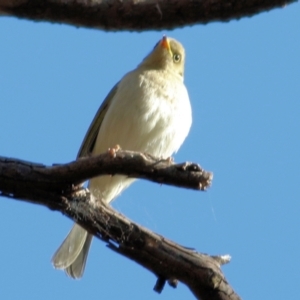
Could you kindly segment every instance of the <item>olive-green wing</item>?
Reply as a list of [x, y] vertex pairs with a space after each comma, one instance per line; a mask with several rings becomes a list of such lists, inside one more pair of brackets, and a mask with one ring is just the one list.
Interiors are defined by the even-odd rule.
[[117, 91], [118, 82], [111, 90], [101, 105], [96, 114], [85, 136], [78, 153], [77, 158], [81, 157], [86, 156], [92, 152], [94, 147], [99, 130], [100, 127], [107, 111], [110, 105], [113, 98]]

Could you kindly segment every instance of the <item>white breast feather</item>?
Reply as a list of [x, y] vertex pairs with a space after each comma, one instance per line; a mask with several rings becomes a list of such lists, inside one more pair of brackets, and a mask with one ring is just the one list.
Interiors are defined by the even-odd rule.
[[[183, 142], [187, 135], [191, 125], [191, 111], [189, 99], [187, 91], [184, 85], [176, 75], [173, 80], [164, 80], [163, 75], [159, 85], [151, 79], [157, 75], [156, 71], [148, 71], [141, 74], [135, 71], [133, 71], [124, 76], [119, 85], [116, 93], [101, 125], [93, 153], [98, 154], [105, 152], [108, 148], [113, 147], [118, 144], [123, 149], [137, 151], [146, 152], [158, 157], [167, 158], [177, 151]], [[100, 193], [108, 203], [114, 198], [134, 180], [121, 176], [103, 176], [95, 178], [90, 181], [90, 188], [93, 194]]]

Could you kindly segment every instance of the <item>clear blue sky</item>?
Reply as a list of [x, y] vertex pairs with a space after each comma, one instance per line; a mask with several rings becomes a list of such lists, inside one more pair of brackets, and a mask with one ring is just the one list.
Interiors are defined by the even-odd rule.
[[[135, 33], [106, 33], [99, 30], [79, 29], [72, 26], [32, 22], [4, 17], [0, 17], [0, 91], [0, 155], [48, 164], [69, 162], [74, 159], [86, 131], [101, 102], [114, 84], [128, 71], [135, 67], [152, 48], [164, 33], [181, 41], [186, 49], [187, 57], [185, 79], [193, 107], [193, 124], [190, 134], [175, 158], [177, 162], [189, 161], [198, 162], [206, 169], [214, 172], [213, 186], [206, 192], [191, 191], [140, 181], [136, 182], [113, 203], [114, 207], [135, 221], [181, 244], [209, 254], [231, 254], [232, 262], [222, 268], [226, 277], [237, 292], [245, 299], [299, 299], [300, 244], [299, 240], [300, 220], [299, 182], [300, 157], [300, 9], [298, 3], [239, 21], [195, 26], [172, 31]], [[151, 273], [106, 248], [104, 243], [94, 240], [84, 277], [79, 281], [73, 281], [51, 266], [50, 258], [69, 230], [72, 222], [60, 214], [31, 204], [0, 198], [1, 257], [0, 292], [1, 299], [57, 299], [194, 299], [188, 289], [181, 283], [175, 291], [167, 285], [160, 297], [152, 291], [156, 279]]]

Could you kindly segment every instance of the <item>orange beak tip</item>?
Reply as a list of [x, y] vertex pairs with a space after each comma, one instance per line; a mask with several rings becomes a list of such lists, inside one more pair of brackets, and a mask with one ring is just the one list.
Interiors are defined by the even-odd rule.
[[163, 35], [163, 37], [160, 44], [161, 44], [161, 46], [169, 51], [170, 51], [170, 45], [168, 39], [166, 35]]

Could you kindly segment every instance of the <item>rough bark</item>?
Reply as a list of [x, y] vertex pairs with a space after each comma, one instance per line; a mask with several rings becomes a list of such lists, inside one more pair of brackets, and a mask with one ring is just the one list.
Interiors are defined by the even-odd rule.
[[205, 190], [211, 183], [212, 177], [212, 173], [204, 171], [199, 165], [192, 163], [173, 164], [172, 159], [163, 160], [155, 158], [147, 154], [140, 153], [118, 149], [112, 149], [107, 152], [97, 156], [81, 158], [79, 160], [63, 165], [56, 165], [49, 167], [41, 164], [31, 163], [20, 160], [0, 157], [0, 192], [8, 194], [12, 194], [19, 198], [24, 198], [31, 197], [30, 192], [34, 193], [38, 190], [61, 193], [63, 192], [68, 193], [80, 189], [80, 183], [98, 175], [102, 175], [107, 174], [111, 175], [120, 174], [138, 178], [147, 179], [154, 182], [199, 190]]
[[227, 21], [244, 17], [250, 17], [261, 12], [284, 6], [295, 1], [295, 0], [215, 0], [196, 0], [192, 1], [188, 0], [129, 0], [124, 1], [112, 0], [42, 0], [0, 0], [0, 13], [13, 16], [39, 21], [45, 21], [70, 24], [77, 26], [96, 28], [113, 31], [128, 30], [132, 31], [172, 29], [188, 25], [201, 24], [205, 24], [216, 21]]
[[82, 188], [81, 182], [91, 177], [106, 174], [120, 174], [147, 179], [155, 182], [170, 184], [193, 189], [204, 190], [211, 184], [212, 174], [203, 170], [199, 165], [191, 163], [175, 164], [170, 160], [156, 159], [146, 154], [120, 150], [114, 150], [95, 157], [84, 158], [64, 165], [57, 165], [50, 167], [38, 164], [7, 158], [0, 158], [0, 195], [45, 206], [53, 210], [59, 211], [81, 225], [98, 238], [106, 242], [109, 248], [122, 255], [127, 257], [145, 267], [157, 276], [157, 281], [154, 288], [156, 292], [161, 292], [166, 281], [175, 288], [178, 280], [187, 285], [198, 299], [240, 299], [230, 286], [221, 271], [220, 266], [230, 260], [230, 256], [210, 256], [179, 245], [136, 224], [100, 201], [91, 201], [89, 192]]

